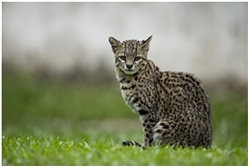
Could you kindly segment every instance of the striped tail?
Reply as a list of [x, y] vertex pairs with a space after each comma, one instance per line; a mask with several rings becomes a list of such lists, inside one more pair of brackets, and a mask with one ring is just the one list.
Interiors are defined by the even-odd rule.
[[140, 147], [144, 149], [145, 149], [145, 146], [142, 144], [135, 141], [129, 140], [124, 140], [122, 143], [123, 146], [133, 146]]

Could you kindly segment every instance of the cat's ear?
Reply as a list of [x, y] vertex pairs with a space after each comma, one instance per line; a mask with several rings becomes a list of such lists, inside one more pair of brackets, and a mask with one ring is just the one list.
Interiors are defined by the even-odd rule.
[[112, 49], [114, 53], [114, 54], [118, 53], [116, 52], [122, 48], [122, 46], [121, 42], [113, 37], [109, 37], [109, 39], [108, 39], [110, 44], [111, 44]]
[[146, 54], [149, 50], [149, 45], [152, 38], [152, 34], [151, 36], [146, 39], [147, 40], [142, 40], [141, 43], [141, 47], [142, 49]]

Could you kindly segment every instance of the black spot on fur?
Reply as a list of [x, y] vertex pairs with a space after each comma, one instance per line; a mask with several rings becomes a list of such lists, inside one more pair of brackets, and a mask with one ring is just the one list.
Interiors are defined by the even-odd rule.
[[137, 96], [135, 99], [134, 97], [133, 103], [137, 103], [139, 99]]
[[145, 115], [149, 113], [148, 111], [144, 110], [140, 110], [138, 111], [140, 115]]

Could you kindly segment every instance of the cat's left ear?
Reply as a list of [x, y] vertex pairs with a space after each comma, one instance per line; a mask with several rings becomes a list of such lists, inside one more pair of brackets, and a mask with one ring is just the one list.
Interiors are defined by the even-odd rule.
[[148, 36], [148, 39], [141, 41], [141, 46], [142, 50], [146, 53], [149, 51], [149, 45], [152, 38], [152, 34], [149, 38]]
[[122, 48], [122, 46], [121, 42], [113, 37], [109, 37], [108, 39], [114, 53], [114, 54], [118, 53], [116, 52]]

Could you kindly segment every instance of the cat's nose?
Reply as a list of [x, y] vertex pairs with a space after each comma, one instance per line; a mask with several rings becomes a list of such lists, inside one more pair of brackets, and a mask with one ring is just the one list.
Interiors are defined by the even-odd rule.
[[130, 69], [134, 66], [132, 65], [126, 64], [128, 65], [125, 66], [129, 69]]

